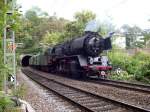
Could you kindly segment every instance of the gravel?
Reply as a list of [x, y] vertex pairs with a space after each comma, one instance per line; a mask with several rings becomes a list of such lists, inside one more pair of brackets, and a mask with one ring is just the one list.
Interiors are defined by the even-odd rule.
[[63, 99], [59, 97], [53, 93], [49, 91], [48, 91], [36, 83], [32, 81], [20, 71], [17, 74], [17, 80], [19, 84], [24, 84], [27, 89], [24, 99], [25, 100], [31, 104], [32, 108], [35, 109], [36, 112], [76, 112], [80, 111], [79, 109], [68, 102], [63, 100]]
[[134, 104], [132, 105], [138, 106], [143, 108], [148, 109], [150, 110], [150, 94], [146, 93], [131, 91], [132, 90], [123, 89], [115, 87], [112, 87], [110, 86], [97, 84], [85, 82], [80, 81], [71, 79], [58, 76], [47, 73], [42, 72], [33, 70], [34, 69], [29, 68], [27, 69], [31, 70], [36, 73], [39, 73], [45, 76], [50, 78], [51, 79], [58, 81], [62, 83], [63, 82], [64, 84], [71, 85], [74, 87], [75, 87], [79, 88], [83, 90], [90, 91], [92, 93], [107, 97], [108, 98], [109, 98], [123, 102], [125, 102], [129, 104]]

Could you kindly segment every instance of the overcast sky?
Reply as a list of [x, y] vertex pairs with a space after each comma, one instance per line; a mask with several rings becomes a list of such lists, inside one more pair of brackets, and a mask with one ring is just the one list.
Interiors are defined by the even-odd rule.
[[110, 21], [117, 25], [118, 27], [124, 24], [135, 25], [137, 25], [144, 29], [146, 28], [150, 28], [150, 22], [148, 22], [148, 19], [150, 19], [150, 0], [18, 0], [18, 2], [22, 7], [21, 11], [22, 10], [24, 12], [34, 6], [36, 6], [49, 13], [49, 15], [53, 15], [54, 13], [55, 12], [58, 17], [64, 17], [64, 18], [72, 20], [75, 12], [85, 10], [90, 10], [94, 12], [97, 16], [98, 19], [102, 21]]

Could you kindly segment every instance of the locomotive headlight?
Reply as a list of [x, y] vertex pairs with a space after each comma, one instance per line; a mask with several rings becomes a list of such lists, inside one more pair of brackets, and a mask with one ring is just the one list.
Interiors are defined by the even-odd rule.
[[90, 57], [88, 62], [90, 63], [88, 64], [93, 64], [94, 60], [94, 59]]

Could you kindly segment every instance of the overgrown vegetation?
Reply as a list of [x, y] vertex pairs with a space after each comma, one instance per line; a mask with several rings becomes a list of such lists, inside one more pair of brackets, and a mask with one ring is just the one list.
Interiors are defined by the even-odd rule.
[[0, 95], [0, 112], [21, 112], [22, 110], [18, 107], [16, 107], [15, 103], [9, 98], [11, 97], [3, 97], [5, 96], [1, 97]]
[[7, 109], [8, 111], [11, 107], [11, 109], [14, 108], [14, 104], [15, 105], [13, 101], [8, 97], [5, 96], [4, 93], [0, 92], [0, 112], [8, 112]]
[[16, 90], [13, 90], [13, 96], [17, 97], [18, 98], [22, 98], [23, 99], [26, 94], [26, 90], [27, 90], [26, 86], [23, 84], [19, 85], [18, 85]]
[[[3, 46], [2, 42], [4, 41], [2, 40], [3, 34], [3, 30], [6, 25], [4, 21], [5, 21], [4, 18], [4, 17], [6, 13], [7, 12], [8, 12], [11, 6], [10, 3], [11, 5], [11, 1], [7, 1], [7, 5], [4, 4], [4, 0], [1, 0], [0, 3], [0, 16], [1, 14], [0, 19], [0, 112], [20, 112], [17, 108], [16, 110], [16, 106], [15, 103], [11, 100], [11, 96], [10, 98], [9, 95], [5, 93], [4, 95], [4, 92], [1, 90], [3, 90], [4, 74], [7, 80], [8, 75], [10, 71], [9, 67], [6, 65], [4, 65], [4, 61]], [[14, 22], [9, 24], [9, 27], [14, 30], [16, 31], [18, 29], [19, 25], [19, 15], [18, 11], [17, 6], [16, 7], [13, 14], [11, 14], [13, 15], [9, 17], [9, 19], [13, 19], [16, 21]]]
[[[136, 80], [148, 83], [150, 83], [150, 54], [140, 51], [133, 55], [129, 55], [126, 53], [119, 51], [111, 51], [109, 54], [110, 61], [111, 61], [115, 72], [113, 72], [114, 75], [110, 77], [114, 79], [125, 80], [133, 80], [137, 79]], [[120, 68], [119, 70], [117, 69]]]

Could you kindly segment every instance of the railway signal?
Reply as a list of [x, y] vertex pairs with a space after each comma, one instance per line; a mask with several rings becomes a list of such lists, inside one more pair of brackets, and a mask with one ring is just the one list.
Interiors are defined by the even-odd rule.
[[7, 46], [11, 53], [12, 52], [16, 49], [16, 44], [15, 44], [11, 42], [7, 44], [9, 45]]
[[[16, 58], [15, 60], [16, 56], [15, 51], [16, 47], [15, 40], [15, 32], [12, 28], [13, 23], [14, 25], [14, 20], [12, 18], [14, 11], [15, 0], [4, 0], [5, 5], [9, 5], [9, 11], [6, 12], [4, 16], [4, 26], [5, 24], [4, 31], [3, 41], [4, 57], [4, 65], [8, 67], [9, 70], [11, 75], [12, 75], [14, 82], [14, 87], [16, 90]], [[7, 88], [8, 78], [7, 76], [6, 78], [7, 74], [6, 72], [4, 75], [4, 90], [6, 94], [7, 92]]]

